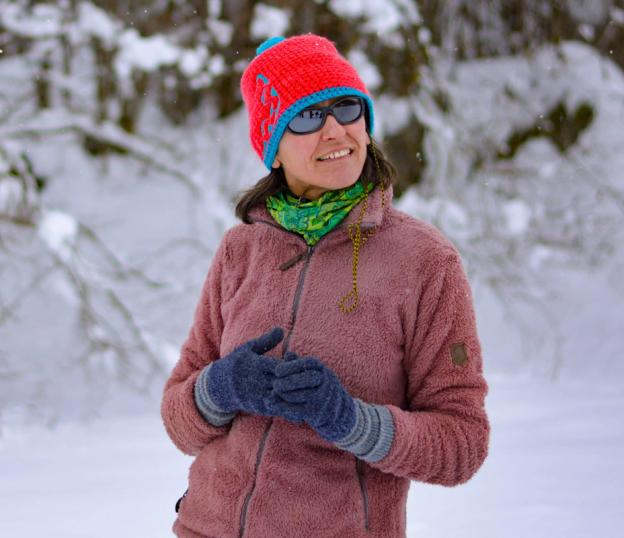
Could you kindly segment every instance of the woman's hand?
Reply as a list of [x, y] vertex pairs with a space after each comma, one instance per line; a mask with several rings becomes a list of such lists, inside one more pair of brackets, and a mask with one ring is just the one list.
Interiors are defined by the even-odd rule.
[[263, 354], [277, 346], [284, 336], [283, 329], [276, 327], [259, 337], [243, 344], [224, 357], [211, 364], [207, 382], [209, 395], [213, 402], [224, 412], [244, 411], [262, 415], [271, 415], [264, 402], [270, 395], [275, 377], [275, 370], [280, 361], [274, 358], [264, 356]]
[[344, 439], [353, 429], [356, 419], [355, 403], [334, 372], [315, 357], [306, 357], [298, 358], [294, 352], [288, 352], [283, 360], [277, 365], [273, 382], [273, 390], [266, 403], [267, 409], [273, 414], [295, 422], [306, 422], [325, 439], [332, 442]]

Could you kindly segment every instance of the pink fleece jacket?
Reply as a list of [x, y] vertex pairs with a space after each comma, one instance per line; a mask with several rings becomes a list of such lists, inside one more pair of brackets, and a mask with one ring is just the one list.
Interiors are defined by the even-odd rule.
[[[478, 470], [488, 453], [489, 425], [483, 403], [488, 389], [482, 374], [482, 363], [471, 293], [458, 252], [435, 228], [392, 207], [392, 189], [386, 189], [386, 207], [382, 210], [380, 188], [372, 191], [362, 229], [378, 225], [378, 230], [361, 248], [358, 274], [359, 304], [354, 313], [341, 314], [336, 302], [352, 288], [352, 244], [346, 227], [361, 213], [357, 205], [345, 220], [311, 249], [299, 235], [285, 230], [273, 220], [264, 206], [255, 207], [250, 214], [254, 224], [239, 224], [226, 233], [211, 264], [195, 313], [194, 322], [163, 394], [162, 415], [167, 432], [180, 450], [195, 457], [190, 469], [188, 494], [183, 499], [173, 529], [179, 537], [242, 538], [304, 537], [327, 538], [405, 538], [407, 492], [410, 480], [453, 486], [467, 481]], [[277, 325], [283, 328], [286, 336], [280, 345], [266, 354], [281, 359], [287, 349], [323, 360], [339, 377], [350, 394], [366, 402], [385, 405], [391, 413], [396, 431], [388, 455], [376, 463], [366, 462], [324, 440], [310, 427], [278, 418], [239, 413], [230, 423], [216, 428], [201, 416], [194, 401], [194, 381], [206, 365]]]

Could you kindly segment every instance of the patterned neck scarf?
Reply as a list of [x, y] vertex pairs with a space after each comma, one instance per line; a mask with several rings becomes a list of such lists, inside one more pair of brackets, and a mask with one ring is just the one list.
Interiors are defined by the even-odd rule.
[[359, 179], [355, 184], [344, 189], [326, 191], [318, 199], [304, 202], [288, 191], [282, 191], [266, 199], [266, 207], [275, 220], [286, 229], [302, 235], [308, 245], [313, 246], [325, 235], [339, 224], [360, 201], [365, 198], [368, 193], [373, 190], [374, 184], [370, 183], [365, 187]]

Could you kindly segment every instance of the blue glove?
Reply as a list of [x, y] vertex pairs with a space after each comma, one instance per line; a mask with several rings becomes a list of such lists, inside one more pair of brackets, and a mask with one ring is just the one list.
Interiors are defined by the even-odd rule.
[[[263, 354], [277, 346], [284, 336], [283, 329], [276, 327], [270, 331], [257, 338], [244, 343], [227, 355], [211, 364], [207, 384], [208, 393], [213, 402], [224, 412], [244, 411], [262, 415], [270, 415], [264, 401], [270, 396], [276, 367], [280, 361], [274, 358], [264, 356]], [[200, 376], [198, 381], [204, 377]]]
[[287, 352], [284, 360], [278, 364], [275, 370], [276, 377], [273, 382], [273, 391], [267, 402], [267, 407], [272, 414], [300, 423], [305, 422], [317, 431], [321, 437], [331, 442], [343, 439], [352, 431], [356, 420], [356, 408], [354, 400], [344, 388], [341, 382], [334, 372], [315, 357], [298, 357], [294, 352]]

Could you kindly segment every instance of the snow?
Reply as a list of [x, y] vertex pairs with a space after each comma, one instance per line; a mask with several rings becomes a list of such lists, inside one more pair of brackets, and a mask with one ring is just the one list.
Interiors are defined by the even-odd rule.
[[[618, 538], [624, 531], [624, 515], [621, 510], [621, 490], [624, 479], [624, 394], [619, 384], [553, 383], [491, 374], [487, 404], [492, 430], [489, 458], [470, 482], [454, 488], [411, 482], [408, 499], [407, 538], [447, 538], [452, 535], [467, 538], [584, 538], [591, 536]], [[50, 430], [38, 426], [6, 425], [0, 438], [0, 518], [3, 536], [40, 537], [43, 528], [47, 538], [104, 538], [112, 536], [133, 536], [168, 537], [175, 515], [173, 505], [186, 488], [186, 476], [192, 459], [177, 451], [165, 433], [155, 404], [149, 412], [98, 419], [89, 423], [65, 422]]]
[[512, 235], [522, 235], [528, 228], [531, 216], [531, 211], [527, 204], [520, 200], [511, 200], [504, 203], [502, 208], [503, 214], [505, 217], [507, 228]]
[[617, 6], [612, 6], [610, 14], [611, 19], [612, 19], [614, 23], [624, 24], [624, 9], [616, 7]]
[[58, 7], [48, 4], [37, 4], [27, 13], [22, 6], [12, 3], [7, 4], [3, 2], [2, 10], [0, 10], [0, 25], [15, 34], [32, 38], [51, 37], [57, 35], [61, 28], [62, 22], [62, 12]]
[[78, 226], [75, 220], [72, 216], [60, 211], [49, 210], [44, 213], [39, 224], [39, 234], [51, 249], [64, 259], [70, 259], [72, 255], [71, 250], [75, 243], [78, 230]]
[[452, 234], [457, 238], [467, 237], [470, 232], [469, 220], [465, 209], [460, 205], [449, 199], [438, 197], [433, 197], [426, 199], [419, 195], [415, 189], [409, 189], [395, 205], [399, 209], [413, 215], [418, 215], [418, 217], [428, 222], [437, 222], [441, 228]]
[[207, 19], [207, 27], [216, 41], [219, 45], [224, 47], [230, 44], [232, 35], [234, 30], [233, 26], [230, 23], [216, 19]]
[[200, 73], [201, 70], [206, 61], [207, 53], [205, 48], [200, 48], [197, 50], [185, 50], [181, 52], [179, 63], [180, 68], [183, 74], [190, 78]]
[[585, 537], [594, 535], [608, 537], [620, 536], [624, 530], [624, 517], [620, 509], [620, 486], [624, 473], [624, 466], [619, 455], [624, 445], [624, 394], [617, 384], [554, 384], [491, 375], [487, 405], [492, 427], [490, 453], [483, 467], [470, 482], [452, 490], [412, 483], [408, 513], [408, 537], [437, 537], [460, 536], [480, 538], [494, 537], [519, 538]]
[[393, 32], [402, 27], [407, 27], [421, 23], [422, 19], [418, 10], [416, 3], [408, 0], [330, 0], [329, 7], [335, 14], [341, 17], [354, 19], [363, 18], [365, 22], [361, 27], [364, 31], [377, 34], [380, 39], [390, 46], [402, 47], [404, 42]]
[[413, 110], [415, 107], [413, 103], [413, 99], [394, 96], [381, 95], [374, 100], [375, 105], [375, 109], [380, 111], [376, 112], [375, 121], [375, 137], [381, 139], [385, 136], [393, 135], [403, 129], [413, 115]]
[[[5, 177], [0, 182], [0, 213], [11, 213], [14, 208], [18, 205], [22, 198], [23, 193], [22, 186], [17, 178]], [[4, 170], [0, 169], [0, 177], [2, 177]], [[5, 163], [0, 160], [0, 167]]]
[[[396, 205], [404, 211], [437, 225], [461, 249], [474, 288], [489, 288], [508, 313], [505, 324], [499, 327], [501, 352], [494, 355], [497, 366], [504, 370], [523, 364], [550, 376], [556, 373], [571, 377], [604, 374], [609, 362], [610, 375], [623, 377], [624, 367], [608, 359], [623, 345], [624, 321], [621, 311], [624, 293], [608, 274], [620, 274], [624, 265], [623, 206], [620, 178], [624, 169], [624, 139], [620, 134], [624, 111], [624, 77], [620, 69], [586, 45], [570, 41], [559, 48], [545, 47], [530, 56], [503, 57], [445, 64], [440, 60], [432, 71], [423, 73], [423, 92], [410, 99], [424, 128], [427, 166], [422, 183], [406, 191]], [[589, 102], [594, 109], [593, 121], [564, 153], [547, 137], [535, 137], [518, 147], [514, 158], [498, 160], [496, 155], [511, 134], [531, 126], [561, 100], [570, 114], [580, 103]], [[494, 309], [477, 304], [477, 316], [486, 338], [499, 338], [491, 328], [504, 313], [493, 314]], [[449, 106], [443, 110], [432, 97], [431, 88], [442, 88]], [[460, 220], [451, 216], [459, 213], [445, 208], [459, 206], [465, 215]], [[504, 342], [518, 339], [520, 344], [505, 347]], [[377, 115], [385, 122], [386, 106]]]
[[428, 44], [430, 43], [432, 39], [432, 35], [430, 30], [424, 26], [418, 29], [418, 38], [420, 43], [424, 44]]
[[213, 76], [218, 76], [224, 72], [226, 68], [225, 60], [222, 55], [216, 54], [209, 59], [208, 65], [208, 72]]
[[[162, 66], [178, 64], [183, 74], [190, 78], [200, 75], [204, 66], [208, 62], [208, 72], [203, 75], [217, 75], [224, 71], [223, 57], [216, 55], [208, 61], [206, 48], [202, 46], [192, 49], [183, 48], [175, 44], [168, 38], [159, 34], [147, 37], [140, 36], [136, 29], [130, 28], [122, 32], [117, 39], [117, 45], [121, 51], [115, 56], [115, 69], [120, 78], [127, 83], [135, 70], [150, 72], [156, 70]], [[220, 27], [216, 35], [219, 40], [219, 32], [223, 34], [224, 28]]]
[[265, 4], [259, 3], [255, 5], [250, 29], [251, 35], [254, 40], [263, 40], [271, 37], [280, 36], [285, 34], [290, 24], [290, 10], [269, 6]]
[[535, 270], [539, 270], [545, 262], [551, 257], [552, 251], [551, 249], [542, 245], [537, 245], [532, 248], [531, 253], [529, 257], [529, 266]]
[[[9, 221], [23, 209], [33, 226], [9, 226], [0, 245], [0, 536], [170, 536], [174, 502], [185, 489], [189, 459], [177, 451], [165, 434], [158, 413], [160, 387], [178, 357], [209, 262], [224, 232], [235, 224], [233, 195], [267, 173], [249, 146], [245, 110], [218, 119], [210, 99], [180, 127], [164, 120], [152, 87], [143, 102], [134, 135], [112, 122], [96, 120], [95, 69], [87, 44], [94, 34], [113, 52], [121, 84], [130, 82], [132, 72], [175, 65], [200, 89], [228, 68], [222, 55], [208, 53], [209, 47], [185, 48], [176, 44], [177, 34], [143, 37], [89, 2], [80, 2], [78, 20], [65, 20], [54, 3], [11, 2], [0, 9], [0, 24], [8, 33], [35, 39], [25, 55], [0, 53], [0, 99], [6, 120], [0, 127], [0, 218]], [[622, 176], [624, 169], [624, 74], [611, 60], [583, 43], [571, 42], [512, 57], [447, 62], [432, 50], [433, 68], [422, 73], [421, 93], [409, 96], [375, 95], [377, 136], [391, 135], [415, 120], [425, 127], [426, 173], [423, 182], [394, 202], [399, 209], [433, 223], [461, 248], [472, 283], [490, 393], [487, 404], [493, 427], [490, 457], [470, 483], [453, 489], [414, 483], [410, 488], [407, 537], [575, 537], [624, 535], [620, 512], [623, 472], [624, 361], [619, 360], [624, 344], [624, 244]], [[561, 100], [571, 113], [580, 103], [590, 102], [595, 114], [591, 124], [564, 154], [546, 137], [531, 138], [509, 160], [492, 158], [513, 133], [531, 126]], [[421, 24], [415, 3], [408, 0], [331, 0], [327, 6], [392, 46], [404, 27]], [[257, 3], [250, 33], [257, 40], [287, 32], [291, 12]], [[51, 108], [40, 112], [30, 94], [41, 61], [50, 53]], [[224, 2], [208, 0], [210, 45], [229, 47], [235, 27], [217, 19]], [[358, 42], [348, 55], [372, 90], [382, 81]], [[85, 135], [125, 149], [127, 154], [88, 155], [82, 147]], [[584, 21], [604, 16], [605, 2], [576, 1], [573, 8]], [[76, 48], [70, 77], [62, 73], [61, 31]], [[45, 189], [13, 176], [12, 168], [26, 168], [26, 156]], [[624, 10], [611, 6], [609, 15], [615, 24], [624, 22]], [[432, 33], [424, 26], [417, 29], [420, 42], [430, 42]], [[111, 100], [107, 116], [114, 119], [119, 102]], [[72, 107], [63, 105], [62, 90], [71, 92]], [[248, 61], [242, 57], [233, 67], [240, 72]], [[443, 110], [436, 98], [443, 95], [450, 106]], [[121, 361], [112, 349], [126, 351]], [[578, 26], [589, 37], [590, 26]]]
[[375, 90], [381, 84], [382, 79], [376, 67], [370, 61], [364, 52], [360, 50], [354, 49], [348, 53], [348, 60], [356, 69], [369, 91]]
[[133, 69], [140, 69], [146, 71], [152, 71], [162, 65], [167, 65], [175, 63], [178, 59], [180, 54], [180, 49], [161, 34], [148, 37], [143, 37], [134, 29], [128, 29], [123, 32], [119, 38], [120, 53], [116, 56], [115, 65], [117, 73], [126, 80], [131, 74]]
[[89, 2], [81, 2], [78, 7], [79, 13], [78, 26], [89, 34], [97, 37], [105, 44], [110, 47], [113, 46], [117, 35], [122, 31], [123, 26], [120, 21], [114, 20], [108, 13]]
[[594, 0], [567, 0], [567, 6], [571, 15], [579, 22], [583, 22], [589, 24], [597, 25], [604, 21], [608, 18], [611, 7], [611, 1], [606, 1], [602, 0], [598, 1]]

